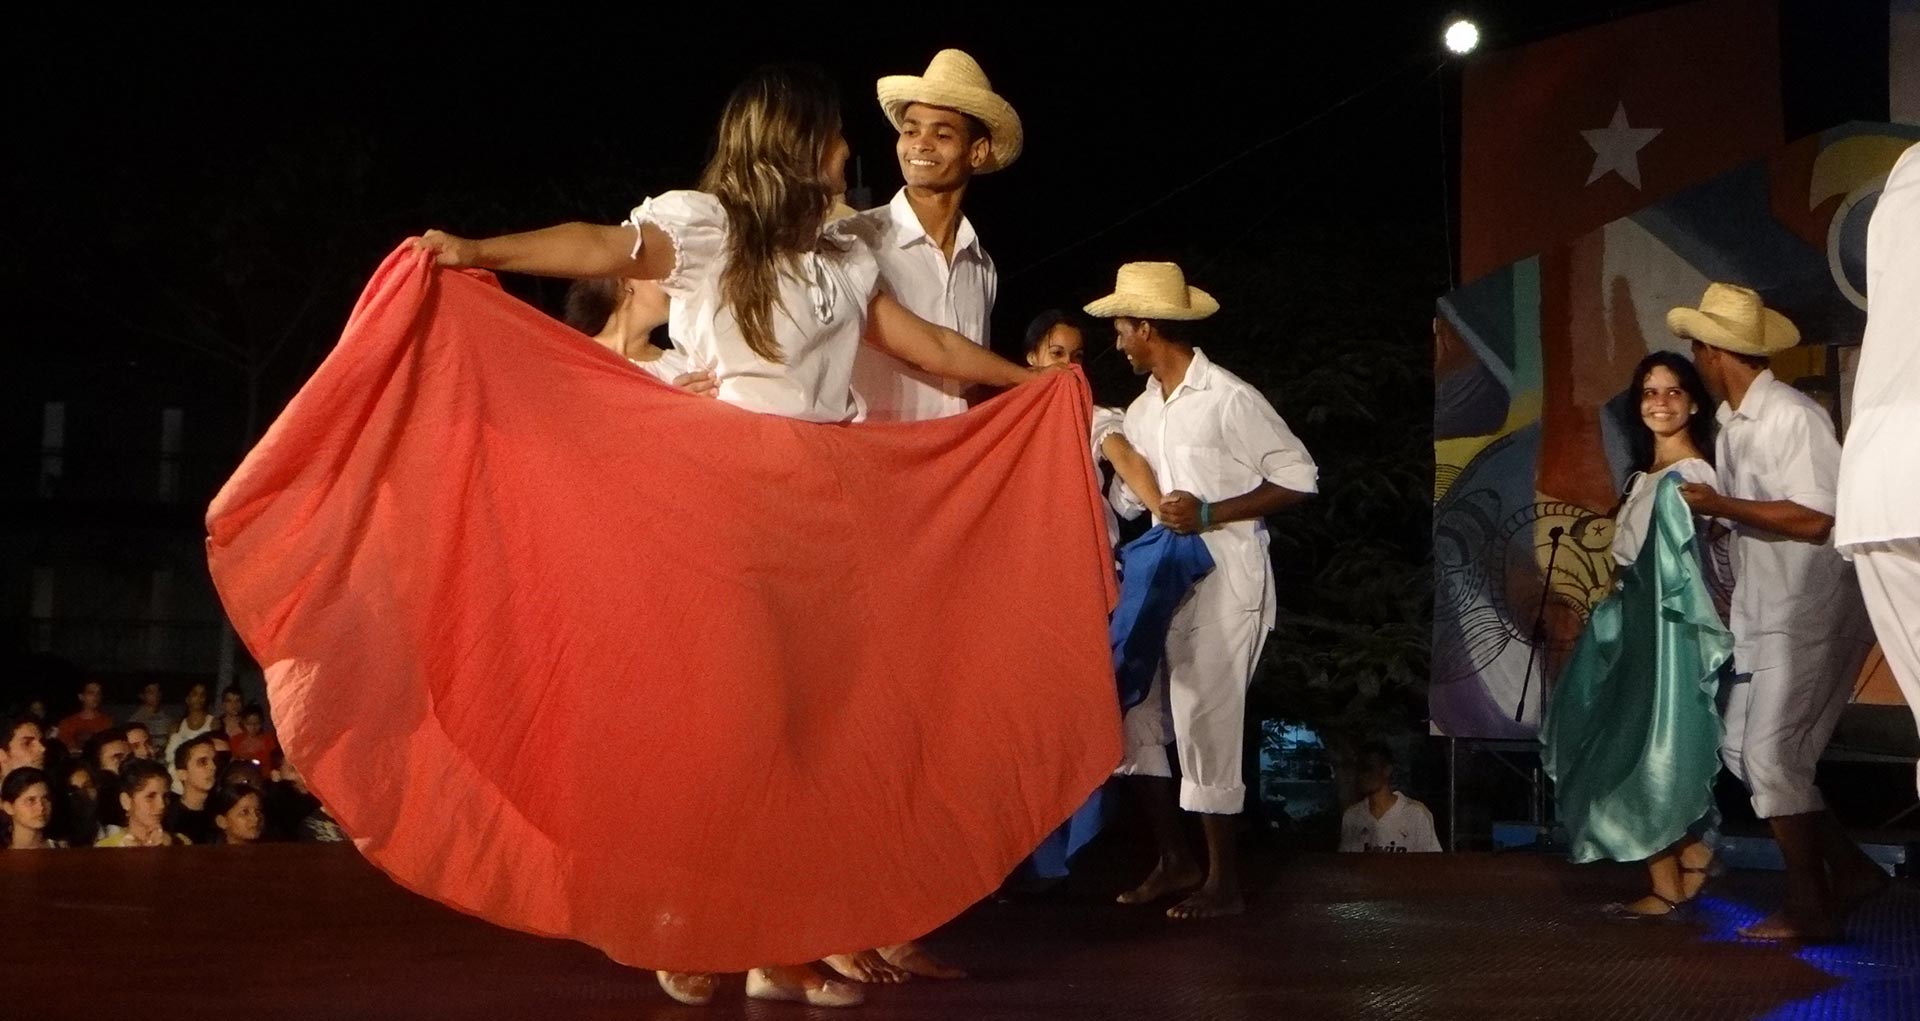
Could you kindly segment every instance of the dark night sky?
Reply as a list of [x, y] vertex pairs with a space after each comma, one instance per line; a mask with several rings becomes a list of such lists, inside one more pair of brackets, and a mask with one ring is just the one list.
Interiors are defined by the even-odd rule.
[[[811, 59], [842, 81], [848, 134], [877, 202], [898, 186], [889, 131], [871, 96], [878, 74], [918, 71], [940, 46], [969, 49], [1026, 120], [1027, 152], [1011, 170], [978, 181], [968, 207], [1004, 277], [995, 329], [1003, 350], [1035, 310], [1096, 297], [1125, 258], [1178, 257], [1206, 287], [1206, 266], [1288, 250], [1300, 271], [1274, 288], [1315, 289], [1315, 246], [1377, 247], [1407, 295], [1409, 343], [1426, 343], [1424, 309], [1445, 286], [1441, 87], [1457, 87], [1457, 69], [1441, 69], [1438, 30], [1450, 10], [1471, 10], [1495, 42], [1529, 40], [1658, 4], [1423, 3], [1250, 6], [1179, 4], [1125, 17], [1106, 7], [1067, 11], [961, 5], [831, 6], [832, 24], [741, 12], [722, 32], [703, 20], [521, 8], [511, 14], [398, 16], [381, 23], [144, 19], [17, 23], [7, 46], [10, 222], [6, 274], [18, 284], [25, 339], [9, 345], [10, 391], [177, 389], [202, 399], [235, 391], [236, 373], [188, 346], [206, 330], [245, 346], [290, 339], [264, 380], [269, 413], [322, 356], [371, 267], [401, 238], [431, 225], [476, 235], [576, 218], [615, 220], [643, 194], [690, 184], [702, 163], [720, 101], [745, 69], [773, 59]], [[1127, 386], [1107, 358], [1094, 377], [1103, 390]], [[554, 292], [514, 285], [536, 301]]]

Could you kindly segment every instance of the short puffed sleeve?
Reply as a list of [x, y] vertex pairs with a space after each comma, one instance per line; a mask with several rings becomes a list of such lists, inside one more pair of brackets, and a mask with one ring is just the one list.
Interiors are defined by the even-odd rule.
[[865, 309], [882, 289], [881, 269], [874, 250], [881, 241], [877, 227], [865, 216], [851, 216], [826, 224], [822, 231], [821, 253], [831, 257], [846, 279], [860, 308]]
[[[707, 193], [695, 191], [672, 191], [648, 198], [632, 210], [624, 225], [636, 227], [651, 223], [670, 238], [674, 247], [674, 263], [669, 275], [657, 282], [672, 297], [685, 299], [720, 267], [726, 243], [726, 214], [718, 199]], [[637, 258], [642, 242], [637, 230], [632, 254]]]

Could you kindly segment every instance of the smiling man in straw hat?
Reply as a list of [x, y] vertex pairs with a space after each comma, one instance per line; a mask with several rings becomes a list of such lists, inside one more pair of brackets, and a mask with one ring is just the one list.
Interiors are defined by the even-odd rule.
[[[1176, 532], [1201, 534], [1217, 567], [1195, 585], [1171, 621], [1162, 665], [1146, 700], [1125, 715], [1127, 755], [1117, 772], [1130, 777], [1150, 815], [1160, 850], [1157, 866], [1139, 886], [1118, 898], [1124, 904], [1146, 903], [1199, 887], [1167, 911], [1171, 918], [1199, 918], [1242, 911], [1235, 845], [1236, 819], [1246, 800], [1241, 771], [1245, 699], [1254, 668], [1275, 615], [1275, 586], [1263, 517], [1303, 502], [1317, 490], [1317, 469], [1310, 455], [1260, 391], [1214, 363], [1192, 342], [1199, 323], [1220, 308], [1212, 296], [1187, 284], [1180, 268], [1173, 263], [1130, 263], [1119, 268], [1113, 293], [1084, 307], [1089, 314], [1114, 321], [1117, 346], [1137, 374], [1149, 376], [1143, 393], [1126, 411], [1123, 434], [1147, 461], [1166, 495], [1152, 511], [1157, 521]], [[1182, 768], [1177, 805], [1203, 816], [1209, 863], [1203, 873], [1181, 836], [1166, 744], [1173, 742]], [[1130, 518], [1147, 509], [1122, 487], [1119, 496]]]
[[1840, 449], [1830, 417], [1815, 401], [1773, 376], [1768, 358], [1799, 343], [1798, 329], [1748, 288], [1714, 282], [1696, 308], [1675, 308], [1666, 319], [1673, 333], [1692, 341], [1693, 357], [1710, 392], [1721, 399], [1715, 461], [1725, 494], [1705, 484], [1683, 483], [1680, 493], [1697, 513], [1730, 523], [1735, 579], [1730, 625], [1735, 639], [1733, 680], [1725, 692], [1723, 760], [1750, 789], [1755, 814], [1767, 820], [1788, 866], [1785, 909], [1742, 930], [1749, 939], [1837, 940], [1847, 908], [1887, 883], [1886, 877], [1840, 829], [1815, 785], [1815, 767], [1843, 711], [1867, 646], [1864, 612], [1852, 572], [1830, 543]]
[[[923, 75], [894, 75], [878, 79], [876, 90], [881, 109], [897, 131], [896, 153], [905, 184], [887, 205], [851, 217], [850, 226], [872, 238], [883, 288], [907, 309], [930, 322], [952, 329], [983, 347], [989, 344], [989, 319], [997, 291], [997, 271], [961, 207], [973, 176], [1003, 169], [1017, 158], [1024, 142], [1021, 121], [1009, 103], [993, 91], [987, 77], [971, 56], [955, 48], [937, 52]], [[863, 345], [854, 364], [853, 387], [863, 403], [867, 421], [923, 421], [958, 414], [969, 407], [960, 385], [923, 372], [871, 345]], [[960, 979], [965, 973], [939, 960], [915, 942], [825, 958], [825, 963], [844, 976], [861, 982], [899, 982], [911, 976]]]
[[[997, 290], [996, 269], [961, 207], [973, 176], [998, 171], [1014, 162], [1023, 147], [1022, 123], [1010, 104], [996, 93], [979, 65], [965, 52], [949, 48], [936, 54], [923, 75], [896, 75], [879, 78], [876, 91], [882, 110], [897, 132], [896, 153], [905, 184], [888, 205], [861, 213], [854, 224], [873, 233], [883, 286], [908, 310], [929, 321], [954, 330], [983, 346], [989, 343], [989, 319]], [[855, 361], [854, 388], [865, 404], [868, 421], [918, 421], [950, 416], [968, 408], [960, 386], [927, 374], [867, 345]]]

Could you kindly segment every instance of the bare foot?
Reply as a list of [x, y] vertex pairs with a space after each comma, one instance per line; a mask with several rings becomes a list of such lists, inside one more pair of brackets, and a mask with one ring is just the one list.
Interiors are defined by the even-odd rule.
[[866, 950], [855, 953], [832, 955], [822, 959], [824, 963], [845, 978], [862, 983], [891, 984], [907, 981], [911, 976], [908, 971], [891, 963], [878, 950]]
[[1745, 939], [1758, 941], [1820, 943], [1837, 942], [1843, 938], [1843, 932], [1835, 920], [1824, 912], [1790, 911], [1783, 909], [1739, 930], [1738, 935]]
[[937, 979], [960, 979], [968, 977], [965, 972], [936, 958], [917, 943], [909, 942], [901, 944], [879, 948], [877, 952], [888, 964], [916, 976]]
[[657, 970], [656, 976], [661, 988], [673, 999], [685, 1005], [702, 1006], [710, 1003], [714, 994], [714, 976], [708, 973], [677, 973]]
[[1121, 904], [1133, 905], [1150, 903], [1172, 894], [1185, 891], [1200, 885], [1205, 878], [1197, 866], [1190, 862], [1171, 867], [1163, 858], [1146, 879], [1135, 889], [1120, 894], [1115, 900]]
[[830, 1007], [856, 1006], [865, 999], [857, 986], [836, 980], [827, 979], [810, 967], [802, 966], [777, 966], [752, 969], [747, 973], [746, 994], [751, 999], [797, 1002], [811, 1006]]
[[1244, 901], [1237, 890], [1222, 890], [1204, 886], [1168, 910], [1167, 916], [1174, 919], [1187, 920], [1236, 915], [1244, 912]]

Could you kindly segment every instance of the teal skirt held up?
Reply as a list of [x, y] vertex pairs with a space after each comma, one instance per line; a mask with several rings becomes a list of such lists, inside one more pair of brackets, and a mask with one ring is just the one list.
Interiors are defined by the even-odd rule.
[[1714, 810], [1713, 788], [1720, 766], [1721, 723], [1715, 705], [1719, 672], [1731, 657], [1733, 641], [1710, 598], [1699, 536], [1674, 476], [1660, 480], [1646, 540], [1635, 562], [1622, 569], [1615, 592], [1596, 607], [1554, 690], [1542, 730], [1545, 769], [1554, 782], [1557, 807], [1569, 833], [1571, 857], [1575, 862], [1644, 860], [1677, 842]]

